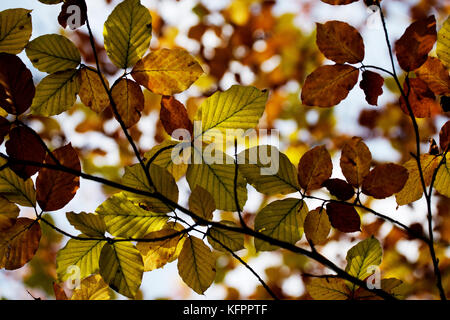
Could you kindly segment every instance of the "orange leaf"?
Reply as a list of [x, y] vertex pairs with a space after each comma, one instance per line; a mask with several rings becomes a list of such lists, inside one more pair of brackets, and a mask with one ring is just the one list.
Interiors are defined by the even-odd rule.
[[383, 199], [401, 191], [405, 184], [408, 178], [409, 174], [407, 169], [402, 166], [393, 163], [384, 164], [378, 165], [367, 175], [363, 182], [362, 187], [362, 192], [373, 197], [377, 199]]
[[355, 187], [360, 186], [363, 180], [369, 173], [372, 156], [370, 151], [360, 137], [354, 137], [346, 143], [342, 149], [341, 157], [340, 162], [340, 166], [343, 174], [348, 182]]
[[354, 87], [357, 82], [359, 74], [359, 70], [353, 66], [336, 64], [337, 65], [332, 65], [322, 66], [318, 68], [307, 77], [302, 89], [301, 97], [303, 104], [311, 106], [328, 107], [334, 106], [347, 97], [350, 90]]
[[328, 152], [324, 146], [318, 146], [310, 150], [305, 153], [300, 160], [298, 167], [298, 180], [301, 186], [305, 191], [309, 191], [320, 188], [324, 182], [331, 176], [332, 172], [332, 165], [331, 158]]
[[342, 64], [347, 62], [353, 64], [363, 61], [364, 57], [364, 43], [359, 31], [345, 22], [337, 21], [329, 21], [324, 24], [317, 23], [317, 35], [316, 39], [317, 45], [322, 53], [329, 59], [337, 63]]
[[[415, 78], [405, 81], [403, 85], [405, 94], [408, 96], [408, 100], [411, 106], [414, 116], [418, 118], [422, 118], [431, 117], [441, 112], [440, 107], [436, 100], [434, 93], [429, 89], [426, 83], [422, 80], [418, 78]], [[404, 98], [402, 96], [400, 99], [400, 106], [402, 110], [405, 114], [410, 115]]]
[[63, 288], [56, 283], [54, 281], [53, 286], [54, 292], [56, 300], [68, 300], [68, 298]]
[[415, 70], [416, 75], [425, 82], [432, 91], [437, 95], [450, 95], [450, 78], [449, 73], [446, 68], [438, 58], [433, 57], [429, 57], [426, 61], [419, 69]]
[[439, 133], [440, 145], [442, 153], [443, 152], [445, 152], [450, 144], [450, 120], [444, 124]]
[[139, 121], [142, 112], [144, 108], [145, 100], [143, 93], [139, 85], [135, 82], [131, 80], [127, 79], [123, 79], [113, 86], [111, 94], [115, 103], [117, 107], [117, 110], [122, 120], [127, 128], [131, 127]]
[[35, 88], [30, 70], [25, 65], [17, 56], [5, 53], [0, 53], [0, 107], [4, 108], [8, 113], [18, 115], [22, 114], [31, 106], [35, 93]]
[[[35, 132], [30, 128], [20, 126], [22, 127], [16, 127], [9, 132], [10, 139], [5, 144], [7, 154], [15, 159], [22, 160], [31, 161], [40, 163], [44, 162], [46, 152]], [[18, 175], [24, 179], [27, 179], [38, 171], [40, 167], [11, 164], [11, 169]]]
[[406, 71], [412, 71], [420, 67], [427, 59], [428, 53], [433, 47], [437, 39], [436, 22], [434, 15], [432, 15], [425, 19], [418, 20], [410, 25], [400, 39], [395, 43], [395, 49], [398, 61], [401, 67]]
[[32, 259], [38, 248], [41, 235], [41, 229], [39, 224], [34, 220], [26, 218], [18, 218], [13, 226], [7, 230], [3, 230], [0, 234], [0, 268], [4, 268], [8, 270], [14, 270], [22, 267]]
[[378, 98], [383, 92], [382, 87], [384, 83], [384, 78], [375, 72], [369, 71], [364, 71], [362, 75], [362, 80], [360, 83], [360, 88], [365, 92], [366, 101], [371, 105], [377, 106], [378, 102]]
[[[40, 171], [36, 181], [37, 196], [37, 200], [42, 210], [47, 211], [53, 211], [63, 208], [75, 195], [79, 187], [79, 177], [75, 175], [58, 170], [43, 168]], [[79, 159], [77, 153], [70, 144], [53, 151], [53, 156], [64, 166], [79, 171], [81, 170]], [[55, 165], [56, 163], [48, 154], [44, 163]]]
[[[160, 119], [167, 133], [170, 135], [177, 129], [185, 129], [189, 131], [192, 137], [193, 131], [193, 125], [188, 116], [187, 111], [183, 104], [174, 98], [173, 97], [163, 96], [161, 102]], [[176, 139], [179, 137], [173, 137]]]
[[329, 202], [326, 206], [326, 211], [328, 215], [331, 225], [335, 228], [342, 232], [348, 233], [353, 232], [360, 231], [360, 225], [361, 223], [360, 218], [357, 212], [353, 206], [349, 204], [334, 202]]

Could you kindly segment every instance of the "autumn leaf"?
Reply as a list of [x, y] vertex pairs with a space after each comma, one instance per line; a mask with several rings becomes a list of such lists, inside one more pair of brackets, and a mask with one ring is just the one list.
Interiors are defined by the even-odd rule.
[[340, 200], [344, 200], [343, 201], [351, 199], [354, 195], [355, 193], [353, 188], [350, 184], [345, 181], [341, 179], [335, 179], [330, 179], [326, 180], [323, 184], [323, 186], [327, 188], [330, 193], [331, 194], [336, 197]]
[[442, 63], [446, 66], [447, 69], [450, 69], [450, 19], [448, 16], [442, 27], [439, 31], [437, 37], [437, 43], [436, 50], [437, 56], [441, 59]]
[[22, 51], [30, 39], [32, 32], [32, 23], [31, 10], [23, 9], [8, 9], [0, 12], [0, 52], [3, 52], [13, 54], [17, 54]]
[[172, 49], [162, 49], [153, 51], [138, 62], [133, 69], [131, 73], [136, 82], [157, 94], [165, 95], [169, 96], [183, 91], [187, 89], [203, 74], [203, 70], [200, 65], [186, 50], [178, 48]]
[[450, 182], [449, 184], [450, 178], [450, 153], [447, 153], [446, 155], [445, 164], [441, 165], [436, 175], [436, 178], [434, 186], [437, 191], [448, 198], [450, 198]]
[[352, 139], [346, 142], [342, 150], [340, 161], [340, 166], [343, 174], [348, 182], [355, 187], [359, 187], [362, 183], [365, 177], [369, 174], [372, 156], [370, 151], [361, 138], [357, 137], [353, 137]]
[[301, 97], [303, 104], [311, 106], [326, 107], [331, 107], [337, 104], [347, 97], [348, 94], [358, 81], [359, 70], [353, 66], [336, 64], [337, 65], [332, 65], [322, 66], [318, 68], [307, 77], [302, 89]]
[[432, 15], [425, 19], [423, 19], [413, 22], [406, 30], [400, 39], [395, 44], [395, 49], [398, 61], [403, 70], [408, 71], [412, 71], [420, 67], [427, 59], [429, 51], [432, 49], [437, 39], [436, 22], [434, 15]]
[[115, 7], [115, 8], [107, 19], [105, 23], [103, 32], [106, 51], [112, 62], [118, 67], [124, 69], [134, 66], [149, 48], [152, 32], [152, 18], [148, 9], [141, 5], [140, 0], [125, 0]]
[[[12, 202], [23, 206], [30, 207], [34, 207], [36, 202], [36, 193], [33, 182], [30, 178], [25, 180], [21, 178], [17, 175], [9, 168], [5, 168], [0, 171], [0, 195]], [[0, 166], [6, 164], [6, 160], [2, 158], [0, 161]]]
[[382, 87], [384, 82], [384, 78], [379, 75], [378, 73], [366, 70], [362, 74], [362, 79], [360, 83], [360, 88], [364, 91], [367, 102], [371, 105], [378, 106], [378, 96], [382, 95], [383, 91]]
[[[234, 252], [239, 250], [244, 249], [244, 234], [240, 233], [229, 230], [216, 227], [212, 226], [214, 227], [209, 228], [208, 233], [208, 241], [212, 247], [216, 250], [224, 252], [228, 252], [227, 248]], [[219, 223], [226, 225], [234, 227], [238, 227], [234, 222], [228, 221], [222, 221]]]
[[396, 164], [390, 163], [377, 165], [374, 169], [373, 168], [370, 172], [365, 178], [362, 185], [362, 192], [373, 197], [377, 199], [383, 199], [401, 191], [406, 183], [408, 178], [408, 170], [402, 166]]
[[198, 294], [203, 294], [210, 286], [214, 280], [216, 275], [216, 270], [215, 266], [216, 264], [214, 256], [209, 248], [205, 245], [203, 241], [190, 235], [184, 242], [183, 246], [178, 259], [178, 271], [180, 276], [187, 285]]
[[[99, 75], [94, 71], [87, 68], [83, 68], [80, 73], [81, 82], [79, 92], [79, 97], [83, 104], [90, 108], [94, 111], [98, 113], [102, 112], [106, 107], [110, 106], [110, 102], [109, 97], [104, 87], [101, 79]], [[109, 88], [108, 80], [103, 76], [106, 86]]]
[[32, 220], [27, 218], [18, 218], [10, 228], [5, 230], [0, 233], [0, 268], [4, 268], [7, 270], [14, 270], [22, 267], [32, 259], [38, 249], [41, 236], [41, 229], [39, 224], [36, 220]]
[[71, 300], [110, 300], [111, 298], [108, 286], [99, 274], [96, 274], [84, 279], [80, 283], [80, 287], [75, 289], [71, 298]]
[[351, 297], [351, 293], [344, 280], [339, 278], [330, 277], [328, 278], [313, 278], [310, 282], [306, 283], [306, 288], [308, 293], [313, 299], [318, 300], [347, 300]]
[[331, 176], [332, 172], [332, 165], [331, 158], [328, 152], [324, 146], [318, 146], [304, 153], [301, 159], [298, 166], [298, 179], [301, 186], [305, 191], [311, 191], [320, 188], [325, 181]]
[[106, 229], [106, 225], [102, 216], [94, 214], [82, 212], [78, 213], [71, 212], [67, 212], [66, 215], [67, 219], [71, 225], [81, 232], [85, 235], [93, 237], [101, 237], [105, 235]]
[[[188, 131], [192, 137], [193, 134], [193, 125], [188, 116], [187, 111], [183, 104], [174, 98], [165, 96], [163, 96], [161, 102], [160, 119], [167, 133], [170, 135], [177, 129], [184, 129]], [[173, 138], [179, 138], [174, 136]]]
[[[174, 163], [172, 155], [172, 151], [176, 154], [181, 149], [182, 145], [177, 141], [167, 140], [162, 143], [153, 147], [153, 148], [144, 154], [147, 163], [150, 159], [154, 158], [153, 162], [151, 163], [167, 170], [173, 176], [175, 180], [179, 180], [180, 178], [184, 176], [187, 170], [188, 164], [185, 162], [179, 161], [182, 163]], [[154, 157], [158, 152], [158, 154], [155, 159]], [[164, 148], [166, 150], [159, 151]], [[182, 158], [182, 155], [179, 156]]]
[[210, 193], [201, 187], [197, 185], [193, 191], [192, 191], [188, 202], [190, 210], [200, 217], [206, 220], [212, 220], [213, 216], [213, 212], [216, 208], [214, 199]]
[[68, 300], [68, 298], [64, 290], [61, 286], [54, 282], [53, 284], [53, 288], [56, 301], [57, 300]]
[[[415, 78], [405, 81], [403, 85], [403, 89], [408, 98], [412, 111], [415, 117], [420, 118], [424, 118], [431, 117], [439, 113], [440, 113], [440, 106], [436, 101], [434, 93], [429, 89], [425, 81], [424, 81], [419, 78]], [[400, 106], [402, 110], [405, 114], [409, 115], [409, 111], [405, 100], [402, 95], [400, 98]]]
[[117, 111], [121, 118], [127, 128], [129, 128], [136, 124], [139, 120], [141, 116], [141, 113], [144, 108], [145, 99], [141, 89], [139, 85], [135, 82], [131, 80], [127, 79], [121, 79], [117, 84], [113, 86], [111, 94], [115, 103], [117, 107]]
[[306, 216], [304, 223], [304, 228], [305, 234], [307, 239], [313, 243], [314, 245], [318, 245], [322, 244], [326, 241], [331, 228], [331, 225], [327, 214], [324, 208], [318, 208], [317, 209], [310, 211]]
[[440, 146], [442, 151], [445, 152], [447, 149], [450, 143], [450, 121], [447, 121], [442, 127], [439, 133]]
[[0, 197], [0, 231], [2, 231], [8, 229], [13, 226], [16, 221], [17, 216], [18, 217], [20, 209], [17, 205], [13, 203], [2, 197]]
[[335, 228], [342, 232], [350, 233], [353, 232], [360, 231], [360, 226], [361, 222], [358, 214], [354, 207], [350, 204], [335, 202], [329, 202], [326, 206], [326, 212], [328, 215], [331, 225]]
[[450, 76], [448, 71], [439, 59], [432, 57], [428, 57], [425, 63], [419, 68], [415, 72], [418, 77], [425, 82], [435, 95], [450, 95]]
[[80, 64], [81, 60], [80, 53], [74, 43], [64, 36], [56, 34], [47, 34], [39, 37], [28, 43], [26, 47], [26, 53], [35, 68], [43, 72], [53, 73], [70, 69], [75, 69]]
[[[54, 211], [63, 208], [75, 195], [79, 187], [80, 179], [78, 176], [63, 171], [59, 171], [47, 168], [42, 168], [39, 172], [36, 182], [37, 196], [37, 200], [42, 210], [47, 211]], [[67, 145], [57, 149], [52, 152], [53, 156], [58, 160], [60, 164], [73, 170], [80, 171], [81, 169], [79, 158], [77, 153], [70, 143]], [[56, 164], [53, 158], [48, 154], [44, 163], [54, 165]]]
[[364, 43], [362, 38], [357, 29], [344, 22], [338, 21], [329, 21], [324, 24], [317, 23], [317, 45], [325, 57], [339, 64], [348, 63], [354, 64], [363, 61], [364, 57]]
[[0, 107], [4, 108], [9, 114], [19, 115], [23, 113], [31, 106], [35, 93], [35, 88], [30, 70], [26, 68], [25, 64], [16, 56], [5, 53], [0, 53]]

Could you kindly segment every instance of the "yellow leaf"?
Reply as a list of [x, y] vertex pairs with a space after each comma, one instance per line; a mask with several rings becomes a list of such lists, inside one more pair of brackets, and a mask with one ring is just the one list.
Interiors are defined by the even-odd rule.
[[331, 278], [313, 278], [310, 282], [306, 284], [306, 289], [313, 299], [318, 300], [348, 300], [351, 294], [344, 280], [339, 278], [329, 277]]
[[0, 52], [4, 52], [12, 54], [17, 54], [22, 51], [30, 39], [32, 31], [32, 25], [31, 10], [21, 9], [8, 9], [0, 12]]
[[[398, 299], [404, 299], [407, 290], [407, 286], [400, 280], [393, 278], [388, 278], [386, 279], [382, 279], [380, 285], [381, 285], [381, 289]], [[360, 287], [354, 294], [354, 299], [359, 300], [381, 300], [384, 298], [378, 297], [375, 293]]]
[[[59, 250], [56, 258], [58, 278], [62, 281], [64, 281], [71, 277], [74, 271], [73, 266], [78, 267], [80, 272], [80, 279], [83, 279], [92, 274], [98, 271], [99, 265], [100, 253], [106, 241], [94, 240], [84, 240], [70, 239], [67, 243], [65, 247]], [[80, 237], [86, 237], [84, 234]]]
[[102, 216], [95, 214], [88, 213], [82, 212], [81, 213], [67, 212], [66, 216], [71, 225], [84, 234], [88, 236], [101, 238], [104, 234], [106, 230], [106, 226]]
[[0, 197], [0, 231], [10, 228], [15, 222], [15, 221], [19, 214], [20, 208], [19, 210], [18, 206], [13, 203], [2, 197]]
[[138, 60], [142, 57], [149, 48], [152, 32], [152, 18], [148, 9], [141, 5], [140, 0], [125, 0], [115, 7], [105, 23], [104, 28], [104, 42], [107, 53], [112, 62], [118, 67], [124, 69], [134, 66]]
[[276, 148], [272, 146], [258, 146], [242, 151], [238, 156], [239, 170], [246, 179], [248, 183], [252, 185], [258, 191], [267, 195], [287, 194], [297, 192], [300, 188], [298, 181], [296, 168], [290, 161], [286, 155], [282, 153]]
[[203, 74], [203, 70], [197, 61], [185, 50], [180, 48], [170, 49], [163, 48], [152, 52], [146, 56], [136, 64], [131, 73], [134, 79], [140, 84], [144, 86], [149, 90], [157, 94], [166, 95], [171, 95], [182, 92], [187, 89]]
[[[146, 175], [141, 165], [137, 164], [125, 168], [125, 173], [122, 181], [124, 185], [140, 190], [148, 192], [154, 192], [155, 190], [174, 202], [178, 202], [178, 188], [174, 179], [168, 171], [152, 163], [149, 168], [149, 174], [152, 180], [153, 186], [150, 186]], [[144, 204], [150, 210], [160, 213], [172, 212], [173, 208], [158, 199], [143, 195], [136, 194], [131, 192], [126, 192], [126, 194], [130, 200]]]
[[123, 192], [121, 192], [112, 196], [104, 202], [96, 209], [96, 213], [104, 218], [107, 231], [114, 236], [130, 238], [129, 237], [139, 238], [144, 236], [150, 232], [161, 230], [166, 223], [168, 218], [165, 214], [157, 213], [145, 210], [131, 202]]
[[[419, 199], [423, 196], [423, 189], [416, 159], [411, 159], [402, 165], [408, 170], [408, 179], [405, 184], [403, 188], [400, 192], [396, 194], [396, 201], [398, 205], [403, 205], [408, 204], [415, 201]], [[421, 163], [423, 175], [424, 175], [425, 183], [428, 186], [431, 182], [432, 176], [434, 171], [439, 164], [440, 158], [432, 155], [427, 154], [423, 154], [421, 157]]]
[[8, 229], [0, 232], [0, 269], [4, 268], [7, 270], [14, 270], [22, 267], [32, 259], [38, 249], [41, 236], [41, 229], [39, 224], [37, 221], [26, 218], [20, 218], [16, 220], [14, 225]]
[[113, 99], [117, 107], [117, 110], [126, 127], [129, 128], [138, 122], [141, 116], [141, 112], [144, 108], [145, 99], [142, 91], [139, 85], [135, 82], [131, 80], [127, 79], [121, 79], [117, 84], [113, 86], [111, 93]]
[[146, 272], [163, 267], [164, 265], [177, 259], [183, 245], [185, 239], [181, 236], [183, 235], [171, 236], [184, 229], [180, 224], [174, 223], [170, 223], [160, 231], [152, 232], [144, 237], [146, 239], [154, 239], [166, 237], [171, 237], [163, 240], [148, 242], [139, 242], [136, 246], [142, 256], [144, 263], [144, 271]]
[[306, 238], [314, 244], [319, 245], [325, 242], [331, 229], [331, 225], [327, 214], [325, 210], [326, 209], [318, 208], [317, 209], [310, 211], [307, 215], [304, 222], [304, 227]]
[[[208, 231], [208, 241], [213, 248], [219, 251], [228, 252], [224, 246], [234, 252], [239, 250], [244, 249], [244, 234], [216, 227], [211, 227]], [[236, 223], [229, 221], [221, 221], [222, 224], [225, 224], [230, 226], [237, 227]]]
[[[34, 207], [36, 203], [36, 193], [33, 182], [30, 178], [26, 180], [24, 180], [18, 176], [9, 168], [5, 168], [0, 171], [0, 194], [7, 199], [12, 202], [24, 206], [30, 207]], [[4, 165], [7, 161], [1, 158], [0, 165]]]
[[43, 72], [53, 73], [70, 69], [74, 69], [81, 63], [81, 56], [76, 46], [67, 38], [61, 35], [55, 34], [48, 34], [39, 37], [30, 42], [26, 47], [26, 53], [35, 68]]
[[75, 289], [71, 298], [71, 300], [110, 300], [111, 298], [108, 286], [99, 274], [95, 274], [81, 281], [80, 288]]
[[73, 106], [76, 100], [80, 85], [80, 80], [78, 71], [74, 69], [73, 70], [69, 70], [52, 74], [46, 77], [37, 85], [36, 92], [31, 108], [32, 113], [36, 115], [49, 116], [60, 114]]
[[[90, 108], [97, 113], [101, 113], [104, 109], [110, 105], [109, 97], [104, 87], [99, 75], [95, 72], [84, 67], [81, 71], [81, 83], [79, 91], [79, 96], [83, 104]], [[103, 76], [104, 80], [109, 89], [109, 84], [107, 79]]]
[[437, 173], [436, 178], [434, 185], [435, 189], [441, 194], [447, 197], [448, 198], [450, 198], [450, 153], [448, 153], [447, 152], [445, 164], [441, 165]]
[[105, 281], [112, 289], [129, 298], [134, 298], [137, 294], [142, 281], [143, 272], [144, 268], [142, 258], [139, 252], [131, 242], [117, 242], [113, 244], [105, 244], [101, 252], [99, 266], [101, 275]]
[[[273, 238], [293, 244], [300, 240], [303, 234], [303, 224], [308, 211], [306, 203], [300, 199], [292, 198], [288, 198], [281, 200], [277, 200], [272, 202], [261, 210], [257, 215], [255, 219], [255, 230]], [[262, 240], [255, 238], [255, 246], [258, 251], [270, 251], [279, 248]]]
[[214, 199], [211, 194], [200, 186], [196, 186], [192, 192], [189, 198], [189, 209], [196, 214], [206, 220], [212, 220], [213, 216], [213, 212], [216, 208]]
[[195, 237], [189, 236], [184, 243], [178, 259], [178, 271], [180, 276], [186, 284], [198, 294], [203, 294], [210, 286], [214, 281], [216, 273], [215, 263], [215, 258], [210, 249], [205, 245], [203, 241]]
[[[179, 148], [175, 148], [175, 146], [179, 145], [179, 142], [170, 140], [167, 140], [162, 143], [154, 147], [143, 155], [148, 162], [160, 149], [168, 147], [173, 146], [172, 148], [159, 152], [158, 156], [154, 159], [152, 163], [156, 165], [165, 169], [172, 174], [175, 180], [179, 180], [186, 173], [188, 165], [184, 161], [178, 164], [175, 164], [172, 159], [172, 151], [177, 152], [177, 150], [180, 151]], [[182, 158], [180, 154], [180, 161]]]
[[438, 56], [446, 67], [450, 70], [450, 19], [448, 16], [442, 27], [439, 31], [437, 37], [437, 41], [436, 52]]

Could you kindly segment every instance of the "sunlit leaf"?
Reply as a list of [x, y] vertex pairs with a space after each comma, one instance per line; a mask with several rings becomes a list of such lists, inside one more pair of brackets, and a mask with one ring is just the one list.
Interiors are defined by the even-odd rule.
[[2, 231], [9, 228], [13, 226], [19, 214], [20, 210], [18, 206], [13, 203], [2, 197], [0, 197], [0, 231]]
[[433, 92], [434, 94], [439, 95], [450, 95], [450, 76], [448, 71], [439, 59], [432, 57], [428, 57], [427, 61], [418, 69], [414, 71], [418, 77], [424, 81]]
[[71, 212], [67, 212], [66, 216], [71, 225], [84, 234], [88, 236], [97, 237], [102, 237], [106, 231], [106, 226], [102, 216], [94, 214], [82, 212], [78, 213]]
[[339, 278], [331, 277], [327, 278], [315, 278], [310, 281], [306, 286], [307, 291], [312, 298], [316, 300], [348, 300], [351, 295], [351, 293], [344, 280]]
[[[34, 207], [36, 202], [36, 193], [33, 182], [31, 179], [24, 180], [15, 174], [10, 168], [5, 168], [0, 171], [0, 194], [7, 199], [12, 202], [24, 206], [30, 207]], [[0, 158], [0, 166], [5, 164], [6, 160]]]
[[355, 187], [357, 187], [361, 185], [365, 177], [369, 174], [372, 157], [371, 153], [360, 137], [354, 137], [346, 143], [342, 149], [342, 152], [340, 160], [340, 166], [345, 177], [347, 181]]
[[[193, 125], [188, 116], [187, 110], [181, 102], [172, 97], [162, 97], [161, 104], [160, 119], [166, 131], [170, 136], [176, 129], [184, 129], [188, 131], [192, 137], [193, 131]], [[178, 138], [174, 136], [173, 138]]]
[[377, 199], [383, 199], [401, 191], [405, 184], [408, 178], [408, 170], [402, 166], [391, 163], [386, 164], [382, 164], [378, 165], [373, 169], [370, 172], [365, 178], [362, 185], [362, 192], [373, 197]]
[[[102, 112], [104, 109], [110, 105], [109, 97], [104, 87], [101, 79], [99, 75], [95, 72], [87, 68], [83, 68], [80, 73], [81, 75], [81, 83], [79, 91], [79, 96], [83, 104], [90, 108], [94, 111], [98, 113]], [[103, 77], [106, 85], [109, 89], [109, 84], [106, 78]]]
[[111, 94], [114, 101], [117, 107], [117, 110], [126, 127], [129, 128], [138, 122], [141, 116], [141, 112], [143, 111], [144, 107], [145, 99], [142, 91], [139, 85], [135, 82], [131, 80], [127, 79], [121, 79], [112, 89]]
[[328, 152], [324, 146], [318, 146], [304, 153], [301, 159], [298, 166], [298, 180], [301, 186], [305, 191], [309, 191], [320, 188], [325, 181], [331, 177], [332, 171], [332, 165], [331, 158]]
[[436, 190], [443, 195], [449, 198], [450, 198], [450, 153], [447, 153], [445, 163], [441, 165], [437, 173], [436, 178], [434, 185]]
[[71, 300], [110, 300], [111, 298], [108, 285], [104, 281], [102, 277], [98, 273], [87, 278], [82, 280], [80, 284], [80, 288], [75, 289], [71, 298]]
[[441, 60], [443, 64], [448, 68], [446, 69], [450, 69], [450, 19], [448, 16], [442, 27], [439, 31], [437, 37], [437, 44], [436, 51], [437, 55]]
[[308, 240], [312, 242], [313, 244], [318, 245], [323, 244], [326, 240], [331, 229], [331, 225], [327, 214], [325, 210], [326, 209], [318, 208], [311, 211], [307, 214], [304, 222], [304, 226], [305, 234]]
[[[219, 251], [229, 252], [226, 248], [234, 252], [244, 249], [244, 234], [228, 230], [212, 226], [208, 231], [208, 241], [213, 248]], [[221, 221], [222, 224], [225, 224], [230, 226], [237, 227], [235, 223], [228, 221]]]
[[12, 54], [17, 54], [22, 51], [30, 39], [32, 31], [32, 25], [31, 10], [23, 9], [8, 9], [0, 12], [0, 52], [4, 52]]
[[189, 200], [189, 209], [196, 214], [206, 220], [212, 220], [213, 216], [213, 212], [216, 208], [214, 199], [210, 193], [201, 187], [197, 185], [190, 195]]
[[[156, 153], [159, 152], [157, 156], [154, 159], [152, 163], [167, 170], [167, 171], [171, 173], [175, 180], [179, 180], [183, 176], [185, 175], [188, 166], [186, 162], [174, 163], [173, 159], [182, 160], [181, 155], [179, 159], [178, 156], [177, 151], [180, 151], [180, 148], [175, 148], [180, 142], [169, 140], [167, 140], [162, 143], [154, 147], [143, 155], [147, 161], [153, 158]], [[167, 147], [168, 149], [162, 151], [158, 151]], [[172, 155], [172, 151], [173, 152], [175, 156]]]
[[[403, 86], [404, 91], [408, 98], [414, 116], [418, 118], [422, 118], [431, 117], [441, 112], [440, 106], [437, 102], [434, 94], [427, 85], [425, 81], [424, 81], [419, 78], [414, 78], [407, 81], [406, 80]], [[400, 98], [400, 106], [403, 112], [408, 115], [410, 114], [405, 100], [402, 95]]]

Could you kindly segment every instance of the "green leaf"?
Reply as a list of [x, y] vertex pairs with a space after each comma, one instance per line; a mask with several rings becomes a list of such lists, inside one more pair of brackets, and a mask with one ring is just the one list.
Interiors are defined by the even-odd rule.
[[297, 192], [300, 188], [298, 181], [296, 168], [290, 161], [285, 154], [281, 153], [275, 146], [257, 146], [243, 151], [238, 156], [239, 170], [246, 179], [248, 183], [252, 185], [258, 191], [267, 195], [287, 194]]
[[202, 128], [202, 136], [213, 136], [219, 132], [228, 129], [251, 129], [257, 126], [258, 122], [264, 111], [266, 102], [269, 94], [267, 90], [262, 91], [254, 87], [248, 86], [241, 86], [235, 85], [224, 92], [217, 92], [210, 96], [200, 105], [196, 120], [201, 120]]
[[38, 84], [31, 108], [32, 113], [36, 115], [49, 116], [60, 114], [72, 107], [75, 103], [80, 86], [80, 78], [77, 70], [73, 69], [74, 70], [69, 70], [52, 74], [46, 77]]
[[53, 73], [70, 69], [74, 69], [81, 63], [81, 56], [76, 46], [67, 38], [61, 35], [55, 34], [49, 34], [38, 37], [26, 45], [26, 54], [34, 66], [34, 67], [43, 72]]
[[216, 275], [215, 258], [210, 249], [205, 245], [203, 241], [195, 237], [189, 236], [184, 243], [178, 259], [178, 271], [180, 276], [187, 285], [197, 293], [202, 294], [208, 289], [214, 280]]
[[117, 242], [113, 244], [105, 244], [101, 252], [99, 266], [101, 275], [105, 281], [112, 289], [129, 298], [134, 298], [137, 294], [142, 281], [143, 272], [144, 268], [142, 258], [139, 252], [131, 242]]
[[105, 23], [104, 28], [104, 42], [107, 53], [112, 62], [118, 67], [124, 69], [134, 66], [139, 59], [141, 59], [149, 47], [152, 33], [152, 18], [148, 9], [141, 5], [140, 0], [125, 0], [115, 7]]
[[447, 152], [445, 164], [441, 165], [436, 175], [436, 179], [434, 185], [435, 189], [441, 194], [447, 197], [448, 198], [450, 198], [450, 153], [448, 153]]
[[351, 293], [344, 280], [339, 278], [329, 277], [331, 278], [313, 278], [310, 282], [306, 284], [306, 288], [311, 297], [316, 300], [348, 300]]
[[23, 9], [9, 9], [0, 12], [0, 52], [4, 52], [12, 54], [17, 54], [22, 51], [30, 39], [32, 32], [32, 25], [31, 10]]
[[[381, 264], [382, 256], [382, 249], [379, 241], [373, 237], [364, 240], [360, 242], [354, 246], [348, 251], [346, 256], [347, 264], [345, 271], [350, 275], [362, 280], [366, 279], [367, 277], [371, 275], [373, 270], [369, 270], [371, 266], [378, 266]], [[356, 285], [352, 283], [350, 286], [353, 292], [354, 288], [355, 290]]]
[[[193, 147], [193, 155], [194, 163], [189, 165], [187, 170], [186, 177], [191, 190], [195, 190], [195, 186], [199, 186], [208, 191], [213, 196], [217, 209], [229, 211], [237, 211], [235, 200], [234, 184], [235, 170], [234, 159], [218, 150], [214, 150], [210, 155], [206, 152], [201, 152]], [[238, 171], [237, 182], [237, 195], [240, 208], [243, 208], [247, 199], [246, 181]], [[215, 159], [224, 164], [215, 164]]]
[[[300, 240], [303, 234], [303, 224], [308, 211], [306, 203], [300, 199], [292, 198], [286, 198], [288, 199], [278, 200], [271, 203], [262, 209], [257, 215], [255, 219], [255, 230], [273, 238], [293, 244]], [[258, 251], [268, 251], [277, 249], [277, 247], [259, 239], [255, 239], [255, 246]]]
[[[33, 182], [30, 178], [26, 180], [24, 180], [18, 176], [9, 168], [5, 168], [0, 171], [0, 194], [11, 202], [16, 203], [23, 206], [32, 207], [36, 206], [36, 193]], [[4, 165], [7, 161], [2, 158], [0, 161], [0, 166]]]
[[[228, 252], [223, 246], [228, 248], [234, 252], [239, 250], [244, 249], [244, 235], [241, 233], [235, 232], [228, 230], [215, 227], [211, 227], [208, 231], [208, 241], [213, 248], [219, 251]], [[221, 221], [222, 224], [225, 224], [230, 226], [237, 227], [235, 223], [228, 221]]]
[[71, 225], [81, 232], [88, 236], [97, 237], [102, 237], [106, 231], [106, 226], [103, 217], [99, 215], [95, 214], [88, 213], [82, 212], [81, 213], [67, 212], [66, 216]]
[[[70, 239], [67, 243], [65, 247], [59, 250], [56, 258], [58, 279], [59, 278], [62, 282], [70, 278], [74, 271], [73, 266], [78, 267], [80, 272], [80, 279], [83, 279], [99, 270], [99, 262], [101, 250], [105, 243], [105, 241], [95, 240], [84, 240]], [[84, 234], [80, 237], [86, 237]]]
[[104, 202], [96, 209], [96, 213], [104, 218], [107, 231], [114, 236], [130, 238], [130, 237], [139, 238], [144, 236], [150, 232], [161, 230], [166, 223], [168, 218], [165, 214], [150, 212], [132, 203], [122, 191], [112, 196]]
[[446, 69], [450, 69], [450, 17], [447, 17], [447, 18], [442, 27], [439, 31], [437, 37], [437, 42], [436, 51], [437, 55], [441, 60], [443, 64], [448, 68]]
[[[136, 164], [125, 168], [125, 173], [122, 181], [124, 185], [143, 191], [150, 192], [154, 192], [155, 190], [174, 202], [178, 202], [178, 188], [174, 179], [168, 171], [152, 163], [149, 168], [149, 174], [153, 183], [154, 187], [151, 187], [149, 183], [146, 175], [140, 164]], [[125, 192], [129, 199], [145, 205], [150, 210], [161, 213], [171, 212], [174, 209], [163, 202], [155, 198], [130, 192]]]

